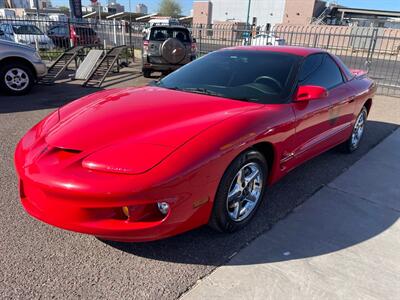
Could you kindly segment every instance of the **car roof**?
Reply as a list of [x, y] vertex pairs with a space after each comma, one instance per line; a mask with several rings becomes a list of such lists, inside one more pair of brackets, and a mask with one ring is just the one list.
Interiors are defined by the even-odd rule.
[[24, 26], [30, 25], [38, 27], [34, 24], [32, 24], [28, 22], [15, 21], [11, 21], [11, 22], [6, 23], [2, 23], [0, 24], [9, 25], [15, 25], [19, 26], [26, 25]]
[[151, 29], [164, 28], [179, 29], [188, 29], [184, 26], [180, 25], [171, 25], [165, 24], [167, 25], [155, 25], [149, 28]]
[[263, 51], [286, 53], [291, 54], [299, 56], [306, 56], [317, 53], [326, 53], [326, 51], [322, 49], [314, 48], [299, 47], [291, 46], [239, 46], [235, 47], [226, 48], [224, 49], [231, 50], [242, 50]]

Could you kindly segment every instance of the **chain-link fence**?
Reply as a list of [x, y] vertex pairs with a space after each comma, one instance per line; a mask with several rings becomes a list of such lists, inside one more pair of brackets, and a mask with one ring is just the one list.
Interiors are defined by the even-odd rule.
[[[385, 95], [400, 96], [400, 62], [399, 58], [400, 46], [400, 29], [314, 25], [297, 26], [293, 25], [279, 25], [272, 28], [266, 27], [251, 27], [239, 22], [227, 22], [210, 25], [196, 24], [188, 26], [197, 42], [198, 55], [202, 55], [222, 48], [243, 45], [284, 45], [323, 48], [339, 56], [350, 68], [368, 70], [370, 75], [379, 85], [378, 92]], [[37, 48], [44, 59], [53, 59], [69, 48], [80, 45], [93, 45], [101, 48], [125, 45], [141, 50], [143, 43], [142, 39], [148, 24], [115, 19], [109, 20], [88, 19], [78, 20], [52, 20], [48, 18], [26, 18], [0, 19], [0, 38], [11, 40]]]

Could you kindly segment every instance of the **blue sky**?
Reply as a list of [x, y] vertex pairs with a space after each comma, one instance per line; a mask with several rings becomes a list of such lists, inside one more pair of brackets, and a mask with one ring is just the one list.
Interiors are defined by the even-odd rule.
[[[345, 6], [360, 8], [365, 8], [387, 10], [395, 10], [400, 11], [400, 0], [339, 0], [338, 3]], [[142, 1], [134, 0], [130, 0], [133, 12], [137, 3], [143, 3], [147, 5], [150, 12], [154, 12], [157, 10], [160, 0], [140, 0]], [[192, 7], [192, 0], [177, 0], [182, 6], [184, 14], [189, 14], [190, 10]], [[68, 6], [68, 0], [52, 0], [54, 6], [63, 5]], [[129, 4], [129, 0], [117, 0], [118, 3], [125, 5], [125, 9], [128, 10]], [[91, 2], [88, 0], [82, 0], [83, 5], [87, 5]], [[100, 0], [102, 4], [107, 2], [107, 0]], [[272, 0], [264, 0], [267, 1], [274, 1]]]

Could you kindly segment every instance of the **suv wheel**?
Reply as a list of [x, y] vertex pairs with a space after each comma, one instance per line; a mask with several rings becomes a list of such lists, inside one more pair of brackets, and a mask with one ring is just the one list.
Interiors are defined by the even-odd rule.
[[150, 69], [143, 69], [142, 71], [143, 75], [145, 78], [149, 78], [151, 77], [151, 73], [152, 73]]
[[32, 88], [34, 81], [34, 77], [33, 73], [30, 68], [23, 64], [18, 62], [13, 63], [8, 63], [1, 67], [0, 68], [0, 89], [11, 95], [22, 95], [27, 93]]

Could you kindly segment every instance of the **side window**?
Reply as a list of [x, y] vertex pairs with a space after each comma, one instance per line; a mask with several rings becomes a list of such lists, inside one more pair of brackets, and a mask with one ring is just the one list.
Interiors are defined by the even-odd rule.
[[50, 34], [58, 34], [58, 27], [57, 26], [52, 28], [47, 32]]
[[6, 32], [8, 34], [12, 34], [13, 32], [12, 28], [11, 27], [11, 26], [6, 24], [5, 26], [4, 24], [4, 32]]
[[315, 85], [324, 87], [329, 90], [338, 85], [343, 83], [343, 79], [341, 71], [337, 65], [329, 55], [325, 54], [316, 54], [308, 57], [304, 63], [300, 71], [299, 78], [299, 84], [306, 85]]
[[61, 26], [60, 25], [58, 34], [64, 36], [68, 36], [68, 28], [65, 26]]

